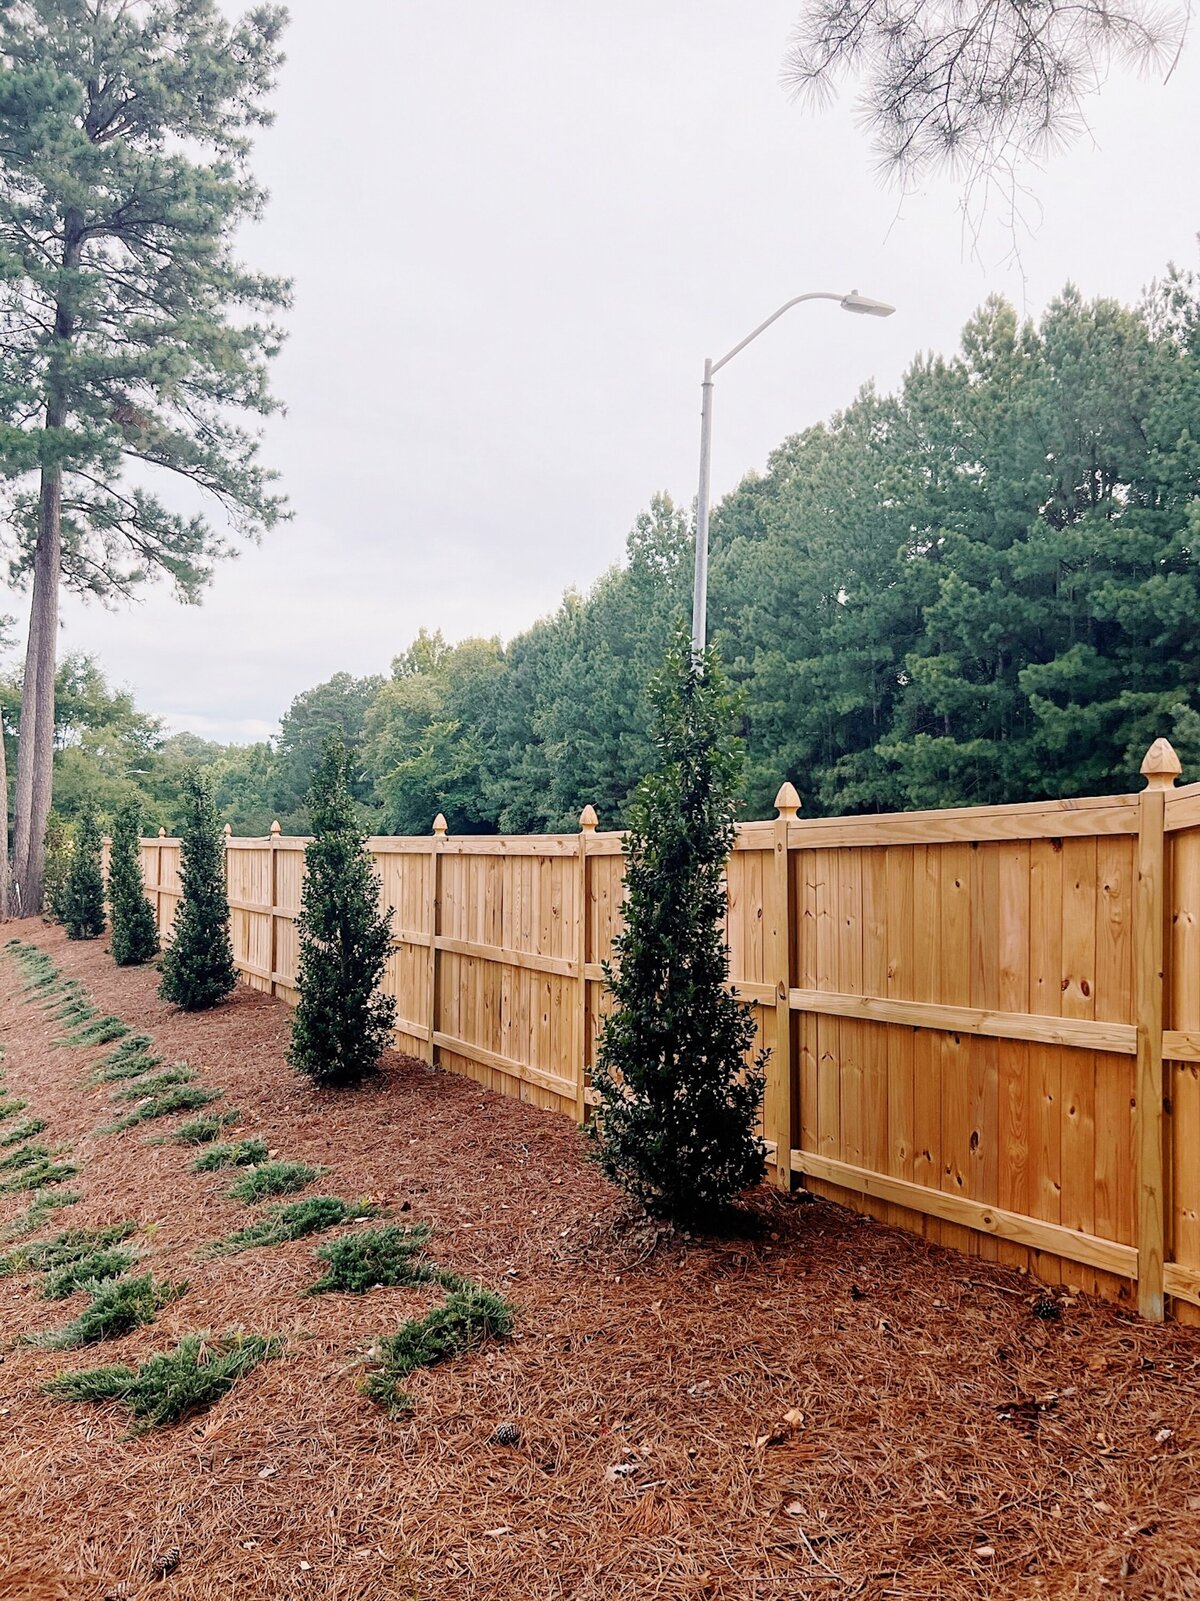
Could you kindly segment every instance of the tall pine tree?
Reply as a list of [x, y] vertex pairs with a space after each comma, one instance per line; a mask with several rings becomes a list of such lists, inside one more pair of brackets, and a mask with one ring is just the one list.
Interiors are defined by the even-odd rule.
[[592, 1082], [600, 1097], [595, 1131], [602, 1170], [654, 1213], [688, 1225], [716, 1221], [739, 1193], [765, 1176], [765, 1151], [755, 1127], [764, 1084], [765, 1052], [746, 1062], [756, 1032], [750, 1009], [727, 989], [724, 870], [734, 839], [742, 753], [735, 731], [735, 706], [714, 651], [696, 657], [684, 624], [673, 635], [664, 665], [650, 688], [660, 766], [643, 779], [634, 796], [625, 844], [626, 872], [625, 928], [614, 944], [615, 962], [606, 975], [615, 1005], [603, 1028]]
[[94, 808], [88, 807], [81, 816], [76, 827], [69, 868], [61, 897], [61, 918], [69, 939], [74, 940], [94, 939], [102, 934], [105, 926], [104, 889], [102, 866], [102, 839]]
[[224, 865], [224, 842], [209, 783], [205, 774], [192, 770], [184, 779], [183, 800], [185, 820], [181, 835], [181, 894], [171, 938], [163, 959], [160, 995], [185, 1011], [207, 1010], [231, 995], [238, 981], [231, 948], [229, 912]]
[[[55, 661], [61, 588], [102, 599], [128, 593], [150, 577], [166, 577], [183, 600], [194, 601], [229, 544], [227, 529], [252, 537], [278, 519], [283, 509], [258, 458], [258, 438], [235, 419], [273, 411], [266, 370], [282, 336], [271, 318], [289, 299], [285, 282], [247, 271], [234, 251], [244, 224], [260, 214], [265, 196], [248, 171], [251, 133], [270, 119], [265, 106], [281, 59], [282, 7], [259, 4], [243, 18], [228, 18], [216, 0], [4, 0], [0, 16], [0, 475], [14, 482], [12, 566], [32, 587], [16, 781], [13, 873], [24, 912], [40, 909], [54, 742]], [[191, 505], [193, 485], [222, 508], [218, 527]]]
[[111, 951], [118, 966], [141, 965], [151, 960], [158, 953], [159, 941], [155, 915], [146, 897], [140, 858], [141, 806], [136, 799], [123, 804], [115, 815], [111, 837], [108, 882], [108, 893], [111, 923]]
[[351, 1086], [377, 1070], [379, 1056], [390, 1043], [396, 1007], [394, 998], [379, 991], [391, 944], [391, 910], [380, 910], [380, 882], [365, 844], [350, 791], [351, 763], [340, 734], [329, 739], [310, 791], [314, 836], [305, 853], [306, 871], [299, 920], [298, 1004], [293, 1021], [290, 1062], [321, 1085], [332, 1087]]

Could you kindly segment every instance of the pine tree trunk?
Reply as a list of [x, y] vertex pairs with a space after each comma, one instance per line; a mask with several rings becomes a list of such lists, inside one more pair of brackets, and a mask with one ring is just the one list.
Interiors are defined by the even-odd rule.
[[6, 756], [4, 737], [3, 715], [0, 711], [0, 922], [9, 916], [8, 796]]
[[[34, 561], [33, 590], [22, 696], [15, 805], [14, 859], [13, 876], [15, 902], [20, 915], [32, 915], [42, 909], [46, 827], [52, 794], [55, 685], [61, 557], [61, 470], [49, 466], [42, 471], [39, 513], [39, 531]], [[48, 417], [48, 427], [62, 426]]]

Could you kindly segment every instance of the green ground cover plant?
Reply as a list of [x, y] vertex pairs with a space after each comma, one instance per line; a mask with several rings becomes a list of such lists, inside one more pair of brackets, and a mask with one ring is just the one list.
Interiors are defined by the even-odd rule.
[[220, 1115], [206, 1115], [189, 1120], [179, 1125], [173, 1134], [174, 1139], [183, 1144], [197, 1146], [217, 1141], [228, 1127], [241, 1121], [241, 1112], [234, 1108]]
[[136, 1368], [113, 1366], [60, 1375], [45, 1386], [46, 1393], [57, 1399], [84, 1402], [119, 1402], [127, 1406], [141, 1428], [169, 1425], [208, 1407], [226, 1395], [238, 1381], [259, 1364], [278, 1357], [285, 1347], [282, 1339], [242, 1334], [229, 1334], [219, 1338], [203, 1335], [186, 1335], [172, 1351], [153, 1356]]
[[100, 1127], [97, 1132], [104, 1133], [116, 1133], [123, 1132], [141, 1123], [185, 1111], [197, 1111], [221, 1097], [222, 1092], [197, 1085], [186, 1084], [173, 1087], [158, 1096], [151, 1097], [124, 1117]]
[[245, 1250], [282, 1244], [350, 1222], [364, 1221], [378, 1215], [378, 1208], [365, 1200], [351, 1203], [335, 1197], [318, 1196], [268, 1209], [266, 1214], [248, 1227], [212, 1244], [208, 1249], [211, 1254], [237, 1254]]
[[40, 1157], [33, 1164], [20, 1170], [12, 1177], [0, 1183], [0, 1192], [11, 1193], [59, 1185], [78, 1174], [79, 1168], [70, 1162], [57, 1163]]
[[251, 1169], [231, 1185], [227, 1193], [231, 1197], [253, 1205], [266, 1197], [297, 1193], [320, 1175], [322, 1171], [297, 1161], [280, 1160], [266, 1163]]
[[34, 1117], [26, 1119], [6, 1130], [0, 1131], [0, 1148], [5, 1148], [22, 1143], [44, 1131], [47, 1126], [44, 1119]]
[[236, 1142], [211, 1144], [209, 1149], [190, 1164], [190, 1171], [197, 1173], [211, 1172], [230, 1167], [253, 1166], [267, 1162], [269, 1154], [266, 1142], [259, 1138], [249, 1138]]
[[75, 1047], [85, 1047], [105, 1044], [121, 1038], [130, 1032], [129, 1027], [119, 1018], [109, 1015], [88, 1023], [81, 1031], [71, 1034], [56, 1042], [61, 1045]]
[[102, 1249], [94, 1249], [74, 1261], [48, 1271], [41, 1294], [45, 1300], [60, 1300], [93, 1283], [120, 1277], [135, 1263], [138, 1254], [132, 1248], [118, 1245]]
[[[305, 1293], [312, 1294], [339, 1292], [362, 1294], [374, 1288], [448, 1281], [449, 1277], [423, 1255], [423, 1248], [428, 1242], [432, 1230], [426, 1225], [387, 1225], [338, 1238], [317, 1248], [315, 1256], [327, 1264], [325, 1273]], [[460, 1281], [454, 1278], [453, 1286], [458, 1287]]]
[[27, 1271], [49, 1272], [77, 1263], [97, 1251], [118, 1245], [131, 1237], [137, 1226], [133, 1221], [126, 1221], [99, 1228], [80, 1228], [63, 1231], [48, 1240], [34, 1241], [0, 1255], [0, 1277]]
[[172, 1067], [150, 1077], [142, 1077], [136, 1082], [115, 1092], [114, 1099], [118, 1101], [135, 1101], [150, 1096], [156, 1096], [176, 1086], [194, 1082], [198, 1075], [184, 1062], [178, 1062]]
[[450, 1292], [444, 1303], [423, 1316], [406, 1322], [392, 1335], [380, 1339], [375, 1356], [376, 1366], [363, 1382], [364, 1393], [391, 1414], [412, 1408], [412, 1400], [401, 1384], [414, 1371], [459, 1356], [491, 1339], [503, 1339], [511, 1332], [514, 1316], [512, 1307], [500, 1296], [480, 1286], [464, 1285]]
[[57, 1332], [35, 1337], [29, 1342], [47, 1349], [67, 1350], [118, 1338], [152, 1322], [160, 1309], [183, 1294], [188, 1286], [155, 1280], [151, 1274], [133, 1278], [119, 1278], [88, 1282], [80, 1286], [91, 1297], [88, 1307]]
[[140, 1078], [163, 1065], [163, 1058], [150, 1054], [142, 1053], [130, 1055], [117, 1064], [97, 1069], [89, 1077], [90, 1083], [105, 1083], [126, 1081]]
[[82, 1198], [78, 1191], [49, 1189], [34, 1195], [28, 1208], [9, 1225], [6, 1231], [6, 1238], [23, 1238], [35, 1232], [42, 1227], [53, 1212], [79, 1203]]
[[12, 1151], [0, 1160], [0, 1173], [13, 1172], [48, 1160], [51, 1154], [49, 1148], [43, 1145], [30, 1143]]
[[28, 1104], [25, 1100], [0, 1095], [0, 1121], [5, 1120], [24, 1110]]

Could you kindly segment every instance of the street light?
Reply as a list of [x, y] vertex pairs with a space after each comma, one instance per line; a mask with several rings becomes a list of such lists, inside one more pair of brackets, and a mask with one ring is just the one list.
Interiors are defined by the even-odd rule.
[[847, 294], [812, 292], [794, 297], [782, 306], [716, 362], [706, 358], [702, 388], [702, 422], [699, 487], [697, 510], [694, 589], [692, 623], [693, 650], [699, 654], [706, 646], [706, 631], [709, 501], [712, 412], [712, 383], [713, 375], [794, 305], [811, 300], [836, 300], [844, 310], [861, 315], [884, 317], [892, 315], [896, 307], [859, 294], [856, 289]]

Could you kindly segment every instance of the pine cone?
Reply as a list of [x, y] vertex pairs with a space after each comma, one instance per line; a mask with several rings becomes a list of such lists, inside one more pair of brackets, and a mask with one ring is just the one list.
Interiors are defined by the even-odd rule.
[[1032, 1310], [1034, 1316], [1044, 1321], [1055, 1321], [1061, 1319], [1061, 1308], [1058, 1302], [1049, 1296], [1041, 1296], [1033, 1303]]
[[152, 1578], [161, 1579], [175, 1571], [181, 1560], [181, 1550], [176, 1544], [166, 1549], [156, 1552], [152, 1557], [150, 1567]]
[[494, 1443], [503, 1446], [517, 1446], [520, 1442], [520, 1432], [517, 1426], [511, 1422], [507, 1422], [497, 1427], [492, 1436]]

